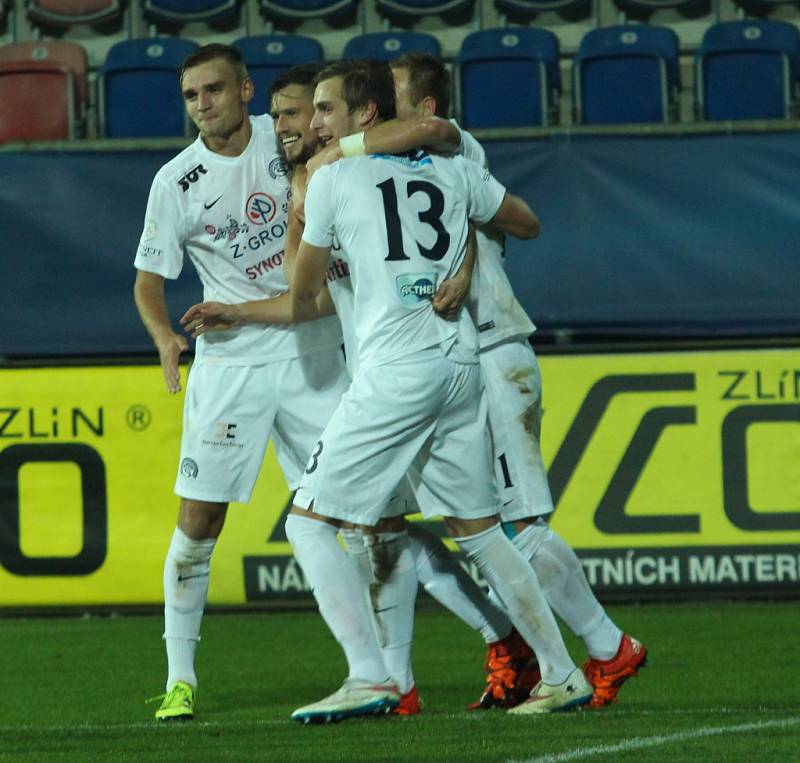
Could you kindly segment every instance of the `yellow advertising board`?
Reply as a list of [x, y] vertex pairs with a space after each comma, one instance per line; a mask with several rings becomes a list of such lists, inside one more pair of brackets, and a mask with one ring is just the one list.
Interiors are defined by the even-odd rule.
[[[556, 508], [551, 525], [577, 549], [590, 580], [601, 592], [627, 594], [796, 588], [800, 577], [800, 367], [796, 350], [738, 351], [547, 356], [540, 358], [545, 390], [542, 448]], [[177, 516], [177, 499], [172, 492], [179, 448], [183, 395], [168, 396], [158, 366], [0, 369], [0, 607], [160, 603], [163, 560]], [[271, 450], [250, 505], [232, 505], [212, 562], [210, 602], [222, 605], [264, 601], [308, 591], [283, 534], [283, 517], [290, 494]]]

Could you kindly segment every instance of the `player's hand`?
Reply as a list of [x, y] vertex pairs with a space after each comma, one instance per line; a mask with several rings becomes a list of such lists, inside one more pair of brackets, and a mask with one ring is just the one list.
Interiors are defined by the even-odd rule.
[[181, 391], [179, 364], [179, 358], [181, 353], [189, 348], [186, 338], [177, 334], [173, 334], [157, 344], [161, 367], [168, 390], [171, 395]]
[[237, 321], [237, 313], [234, 305], [230, 305], [218, 302], [210, 301], [196, 304], [190, 307], [182, 317], [180, 323], [186, 332], [192, 335], [195, 339], [208, 331], [228, 330], [234, 327]]
[[338, 140], [318, 152], [306, 162], [307, 176], [308, 182], [316, 170], [325, 165], [334, 163], [343, 157]]
[[432, 301], [433, 308], [440, 316], [447, 320], [455, 320], [458, 316], [459, 311], [469, 290], [469, 279], [457, 277], [453, 277], [445, 280], [440, 285]]

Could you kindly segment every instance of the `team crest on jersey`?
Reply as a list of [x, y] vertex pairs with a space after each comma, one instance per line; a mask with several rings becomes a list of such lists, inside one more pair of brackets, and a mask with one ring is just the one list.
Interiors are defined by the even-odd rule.
[[282, 157], [276, 157], [270, 161], [268, 165], [268, 172], [273, 179], [277, 179], [279, 177], [284, 177], [288, 174], [289, 168], [287, 161]]
[[228, 214], [226, 225], [217, 229], [212, 225], [205, 226], [205, 229], [209, 234], [214, 236], [213, 241], [218, 241], [221, 239], [227, 239], [229, 242], [235, 240], [239, 234], [246, 234], [249, 230], [249, 226], [245, 223], [240, 223]]
[[268, 194], [261, 192], [254, 192], [248, 199], [246, 205], [246, 215], [249, 221], [255, 225], [262, 226], [271, 222], [275, 216], [277, 211], [277, 205], [274, 199]]
[[182, 460], [180, 467], [180, 471], [183, 476], [193, 479], [197, 477], [199, 469], [197, 463], [192, 459], [187, 457]]
[[401, 300], [404, 304], [413, 305], [423, 301], [429, 301], [433, 299], [436, 289], [436, 277], [435, 273], [426, 273], [424, 274], [404, 274], [396, 277], [396, 286]]

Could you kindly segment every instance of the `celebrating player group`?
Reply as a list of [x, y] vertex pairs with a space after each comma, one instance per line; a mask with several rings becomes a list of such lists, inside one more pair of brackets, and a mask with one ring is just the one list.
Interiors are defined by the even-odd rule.
[[[592, 593], [574, 550], [546, 524], [553, 507], [540, 452], [541, 378], [528, 338], [536, 329], [516, 299], [503, 268], [503, 235], [532, 240], [539, 234], [539, 220], [524, 201], [506, 190], [489, 172], [481, 145], [448, 118], [451, 79], [442, 62], [426, 54], [407, 54], [388, 64], [364, 59], [295, 67], [272, 83], [269, 115], [249, 117], [248, 103], [258, 97], [237, 48], [213, 43], [195, 50], [184, 62], [179, 81], [186, 109], [200, 133], [193, 143], [159, 170], [153, 181], [136, 260], [135, 304], [159, 354], [168, 391], [181, 391], [179, 356], [189, 345], [170, 319], [164, 295], [165, 280], [179, 277], [186, 252], [202, 281], [205, 301], [190, 308], [179, 322], [198, 342], [186, 385], [180, 460], [175, 488], [181, 507], [164, 566], [166, 693], [154, 717], [163, 721], [194, 717], [198, 682], [194, 662], [208, 590], [210, 561], [231, 501], [249, 501], [270, 437], [294, 499], [285, 531], [327, 625], [344, 651], [349, 673], [338, 690], [291, 713], [303, 724], [385, 713], [415, 715], [422, 709], [410, 659], [415, 599], [419, 584], [487, 641], [485, 688], [471, 709], [501, 708], [520, 716], [607, 705], [646, 661], [646, 647], [617, 627]], [[441, 517], [449, 534], [489, 583], [489, 596], [469, 577], [438, 538], [406, 516]], [[567, 651], [554, 613], [583, 641], [589, 658], [578, 668]]]

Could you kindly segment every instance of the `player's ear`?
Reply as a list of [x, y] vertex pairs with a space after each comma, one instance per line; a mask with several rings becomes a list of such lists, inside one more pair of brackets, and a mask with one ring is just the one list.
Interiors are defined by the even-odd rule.
[[245, 103], [249, 103], [252, 99], [254, 95], [254, 84], [251, 78], [247, 77], [242, 82], [241, 87], [241, 91], [242, 101]]
[[364, 128], [368, 127], [378, 115], [378, 109], [376, 101], [369, 100], [367, 104], [360, 109], [358, 126]]
[[436, 116], [436, 99], [432, 96], [425, 96], [420, 103], [422, 107], [422, 116]]

